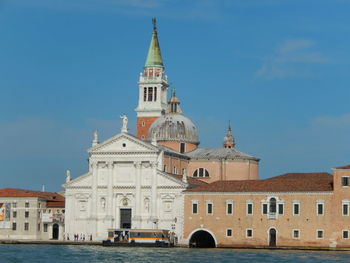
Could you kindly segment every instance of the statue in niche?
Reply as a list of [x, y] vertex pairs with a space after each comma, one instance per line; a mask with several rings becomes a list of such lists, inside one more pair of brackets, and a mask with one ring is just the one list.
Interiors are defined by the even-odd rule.
[[106, 203], [106, 202], [105, 198], [101, 198], [101, 205], [102, 211], [105, 211]]
[[144, 206], [145, 212], [147, 212], [148, 214], [150, 207], [150, 202], [149, 198], [145, 198], [144, 201]]

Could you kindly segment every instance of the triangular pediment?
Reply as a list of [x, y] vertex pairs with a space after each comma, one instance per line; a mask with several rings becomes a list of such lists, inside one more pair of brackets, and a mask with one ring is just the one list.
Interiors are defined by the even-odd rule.
[[158, 148], [147, 142], [145, 142], [129, 134], [125, 133], [120, 133], [103, 142], [102, 142], [95, 146], [90, 148], [87, 152], [94, 153], [101, 153], [106, 152], [110, 153], [117, 152], [143, 152], [147, 151], [154, 152], [159, 152]]
[[86, 173], [86, 174], [80, 176], [74, 179], [73, 179], [67, 183], [66, 182], [63, 186], [66, 188], [75, 187], [91, 187], [92, 183], [92, 175], [90, 173]]

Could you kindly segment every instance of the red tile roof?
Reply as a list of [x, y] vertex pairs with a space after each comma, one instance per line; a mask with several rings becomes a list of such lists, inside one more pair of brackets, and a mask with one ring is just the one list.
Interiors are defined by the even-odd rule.
[[65, 208], [65, 202], [63, 201], [47, 201], [47, 207], [54, 208]]
[[350, 169], [350, 165], [348, 165], [344, 166], [336, 167], [336, 169]]
[[61, 195], [56, 193], [48, 192], [44, 192], [28, 190], [21, 189], [7, 188], [3, 188], [5, 189], [0, 189], [0, 197], [36, 197], [40, 198], [45, 199], [49, 202], [53, 203], [58, 202], [64, 202], [65, 198]]
[[333, 175], [326, 173], [289, 173], [267, 179], [261, 180], [246, 180], [224, 181], [217, 181], [209, 184], [186, 190], [185, 192], [308, 192], [329, 191], [333, 191]]

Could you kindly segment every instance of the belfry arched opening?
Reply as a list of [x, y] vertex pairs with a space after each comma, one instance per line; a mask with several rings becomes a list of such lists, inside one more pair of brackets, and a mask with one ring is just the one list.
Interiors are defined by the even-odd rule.
[[216, 246], [215, 241], [212, 235], [206, 231], [202, 230], [198, 231], [193, 234], [190, 239], [189, 246], [193, 248], [195, 247], [198, 248], [215, 248]]

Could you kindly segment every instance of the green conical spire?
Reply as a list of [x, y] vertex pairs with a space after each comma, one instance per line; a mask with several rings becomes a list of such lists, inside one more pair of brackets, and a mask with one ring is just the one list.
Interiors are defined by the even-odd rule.
[[154, 17], [152, 20], [153, 26], [153, 30], [152, 37], [148, 53], [145, 65], [145, 67], [163, 67], [163, 65], [160, 48], [158, 39], [157, 35], [156, 20]]

